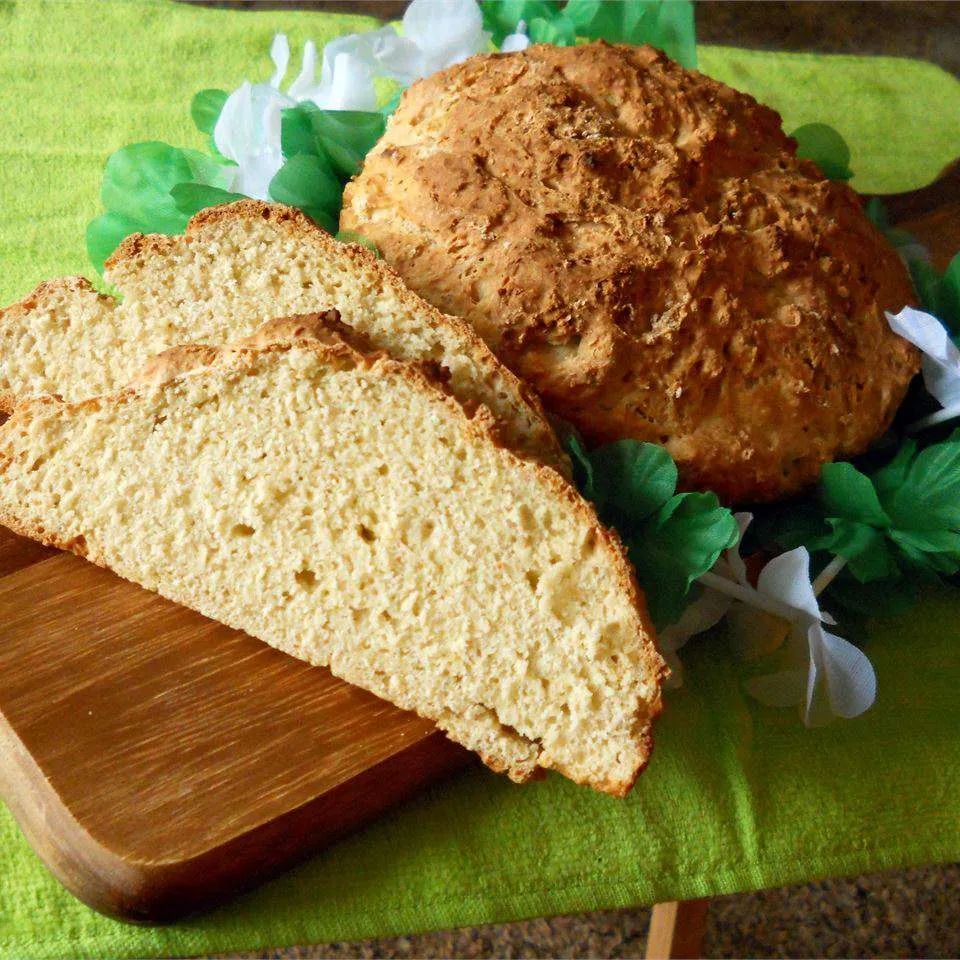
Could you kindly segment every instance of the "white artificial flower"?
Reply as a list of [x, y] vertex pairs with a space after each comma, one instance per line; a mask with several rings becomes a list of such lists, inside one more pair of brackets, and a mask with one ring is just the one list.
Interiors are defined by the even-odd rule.
[[287, 95], [292, 99], [298, 102], [308, 99], [310, 92], [315, 85], [315, 76], [317, 53], [316, 45], [311, 39], [305, 42], [300, 72], [288, 88]]
[[294, 105], [292, 101], [268, 84], [252, 84], [245, 82], [227, 98], [214, 129], [214, 140], [219, 152], [238, 165], [228, 189], [259, 199], [268, 199], [268, 189], [270, 182], [283, 164], [281, 144], [281, 109]]
[[759, 594], [793, 610], [787, 647], [787, 662], [783, 669], [768, 675], [753, 678], [746, 683], [748, 692], [764, 704], [780, 707], [800, 705], [805, 725], [818, 726], [837, 716], [847, 718], [858, 716], [871, 706], [876, 697], [876, 676], [870, 661], [859, 648], [824, 629], [824, 623], [833, 621], [821, 613], [809, 572], [809, 554], [805, 548], [799, 547], [772, 559], [761, 572], [756, 589]]
[[320, 84], [305, 92], [305, 99], [310, 99], [323, 109], [373, 110], [376, 106], [375, 79], [382, 75], [409, 85], [417, 76], [416, 69], [419, 63], [419, 55], [415, 45], [398, 36], [392, 26], [386, 26], [378, 30], [348, 35], [331, 40], [324, 48]]
[[237, 164], [229, 189], [260, 199], [268, 199], [269, 184], [283, 164], [281, 141], [281, 110], [309, 100], [321, 109], [372, 111], [377, 108], [376, 80], [382, 76], [406, 85], [488, 48], [489, 34], [482, 29], [482, 15], [476, 0], [413, 0], [404, 15], [404, 38], [392, 26], [336, 38], [324, 47], [319, 83], [316, 79], [317, 48], [311, 40], [305, 44], [301, 70], [285, 93], [280, 89], [290, 64], [290, 48], [286, 35], [276, 34], [269, 51], [275, 69], [268, 83], [244, 83], [227, 98], [214, 129], [214, 141], [220, 153]]
[[[348, 55], [352, 74], [357, 83], [355, 100], [372, 96], [374, 78], [385, 77], [407, 86], [417, 80], [487, 49], [490, 35], [482, 29], [482, 15], [476, 0], [412, 0], [403, 17], [404, 36], [400, 37], [391, 25], [378, 30], [344, 36], [332, 41], [325, 47], [321, 87], [329, 89], [333, 81], [333, 72], [341, 57]], [[314, 98], [320, 104], [323, 94]]]
[[530, 46], [530, 40], [527, 34], [527, 28], [524, 20], [520, 20], [517, 25], [515, 33], [506, 36], [500, 47], [500, 51], [504, 53], [510, 53], [523, 51]]
[[290, 53], [289, 42], [285, 34], [278, 33], [274, 37], [271, 46], [270, 55], [275, 67], [274, 73], [269, 81], [269, 85], [278, 90], [289, 66]]
[[[742, 659], [755, 659], [777, 650], [786, 641], [784, 666], [776, 672], [747, 680], [747, 691], [764, 704], [783, 707], [801, 705], [805, 725], [818, 726], [837, 716], [851, 718], [867, 710], [876, 697], [876, 678], [867, 656], [854, 645], [824, 629], [824, 624], [833, 625], [833, 618], [820, 610], [815, 587], [809, 576], [809, 554], [803, 546], [774, 558], [763, 568], [756, 587], [751, 586], [739, 547], [753, 516], [747, 512], [734, 514], [740, 530], [738, 544], [723, 553], [709, 573], [701, 578], [702, 594], [686, 608], [678, 621], [660, 632], [661, 648], [673, 674], [667, 685], [680, 686], [683, 670], [676, 653], [692, 636], [711, 628], [727, 615], [731, 620], [731, 641]], [[821, 590], [840, 569], [845, 561], [837, 557], [816, 581]]]
[[906, 307], [896, 315], [886, 312], [886, 317], [892, 330], [920, 349], [923, 355], [922, 370], [925, 388], [945, 409], [912, 425], [911, 429], [916, 429], [960, 415], [960, 351], [951, 339], [945, 326], [935, 317], [922, 311]]
[[271, 47], [271, 58], [276, 69], [269, 83], [252, 84], [245, 82], [226, 99], [214, 129], [214, 141], [221, 154], [238, 164], [228, 189], [259, 199], [269, 199], [268, 190], [270, 182], [283, 164], [281, 144], [281, 109], [295, 105], [296, 101], [280, 91], [279, 87], [289, 63], [289, 46], [285, 35], [276, 35]]
[[490, 37], [483, 29], [482, 13], [476, 0], [413, 0], [406, 9], [403, 19], [404, 37], [415, 45], [420, 53], [419, 76], [425, 76], [460, 62], [487, 49]]

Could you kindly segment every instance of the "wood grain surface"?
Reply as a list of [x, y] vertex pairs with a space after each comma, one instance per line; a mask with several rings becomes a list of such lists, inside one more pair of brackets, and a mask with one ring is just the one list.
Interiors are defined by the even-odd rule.
[[0, 651], [0, 786], [22, 829], [44, 862], [73, 893], [98, 910], [123, 919], [161, 921], [207, 907], [305, 856], [467, 762], [468, 756], [427, 722], [252, 639], [152, 594], [74, 556], [54, 553], [0, 529], [0, 616], [4, 625]]

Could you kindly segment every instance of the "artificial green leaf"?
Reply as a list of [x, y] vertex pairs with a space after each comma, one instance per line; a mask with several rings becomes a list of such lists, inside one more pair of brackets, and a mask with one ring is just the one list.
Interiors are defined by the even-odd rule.
[[757, 509], [752, 523], [748, 528], [743, 552], [748, 554], [761, 551], [776, 552], [789, 550], [805, 545], [809, 550], [822, 549], [818, 543], [831, 536], [831, 530], [826, 521], [820, 504], [802, 500], [783, 503]]
[[629, 34], [638, 28], [643, 19], [645, 13], [652, 12], [651, 8], [656, 5], [643, 0], [639, 3], [634, 0], [626, 0], [620, 3], [607, 3], [602, 0], [569, 0], [563, 11], [565, 15], [572, 23], [577, 35], [590, 39], [604, 39], [611, 43], [626, 42], [636, 42], [629, 39]]
[[960, 252], [950, 262], [943, 276], [941, 283], [941, 312], [936, 315], [945, 323], [954, 335], [960, 334]]
[[831, 535], [817, 544], [817, 549], [827, 549], [830, 553], [847, 558], [849, 568], [856, 578], [863, 583], [894, 576], [898, 573], [898, 567], [889, 547], [886, 532], [864, 523], [842, 517], [829, 519], [832, 530]]
[[193, 98], [191, 104], [191, 116], [199, 131], [212, 136], [217, 121], [228, 96], [226, 91], [218, 89], [205, 89], [198, 92]]
[[281, 147], [284, 158], [288, 159], [298, 154], [312, 154], [318, 152], [318, 146], [311, 119], [310, 113], [305, 104], [287, 108], [281, 110]]
[[842, 136], [830, 126], [818, 123], [810, 123], [797, 128], [791, 135], [797, 142], [797, 156], [814, 161], [827, 179], [845, 181], [850, 179], [853, 174], [849, 167], [850, 157], [850, 150]]
[[230, 168], [197, 151], [177, 148], [161, 142], [147, 142], [128, 145], [108, 157], [101, 189], [101, 198], [106, 209], [138, 222], [146, 232], [179, 233], [185, 225], [184, 215], [178, 211], [170, 193], [171, 189], [179, 183], [192, 181], [222, 187], [227, 185], [231, 177]]
[[906, 440], [900, 446], [891, 460], [883, 467], [875, 472], [871, 478], [881, 502], [885, 502], [898, 490], [905, 480], [917, 450], [917, 443], [912, 440]]
[[568, 0], [563, 11], [573, 24], [579, 36], [591, 39], [605, 39], [612, 42], [611, 35], [621, 27], [623, 4], [610, 5], [598, 0]]
[[198, 151], [180, 149], [161, 142], [153, 141], [129, 145], [117, 151], [108, 158], [101, 188], [101, 198], [107, 212], [91, 223], [87, 233], [88, 250], [95, 267], [102, 269], [104, 260], [123, 237], [134, 232], [175, 234], [183, 231], [191, 214], [178, 206], [171, 191], [180, 184], [188, 183], [222, 189], [227, 186], [232, 176], [230, 167]]
[[686, 68], [694, 70], [697, 66], [695, 19], [694, 4], [689, 0], [664, 0], [659, 4], [655, 25], [655, 33], [630, 42], [647, 42], [658, 48]]
[[960, 570], [960, 532], [949, 530], [893, 530], [891, 537], [914, 568], [923, 569], [942, 576], [949, 576]]
[[380, 111], [366, 111], [320, 110], [315, 120], [315, 124], [322, 135], [338, 138], [349, 146], [362, 157], [372, 149], [383, 135], [385, 128], [385, 119]]
[[878, 527], [886, 527], [889, 523], [889, 519], [884, 511], [871, 480], [849, 463], [843, 462], [827, 463], [822, 470], [819, 493], [824, 504], [826, 516], [841, 517]]
[[864, 207], [864, 212], [868, 218], [880, 231], [885, 233], [891, 226], [888, 211], [883, 201], [878, 197], [874, 196], [867, 201]]
[[118, 214], [109, 212], [94, 219], [88, 224], [86, 232], [86, 241], [88, 254], [92, 263], [98, 272], [103, 272], [105, 262], [127, 236], [140, 231], [140, 223]]
[[940, 276], [929, 261], [916, 259], [909, 262], [909, 269], [912, 281], [921, 302], [921, 306], [928, 312], [939, 317], [941, 311], [939, 302], [940, 298]]
[[571, 430], [564, 439], [564, 445], [570, 457], [573, 469], [573, 475], [575, 484], [584, 497], [593, 501], [597, 500], [595, 485], [593, 464], [590, 457], [579, 436]]
[[561, 5], [557, 0], [485, 0], [481, 4], [484, 28], [489, 31], [496, 46], [500, 47], [505, 37], [516, 31], [517, 25], [521, 19], [529, 25], [534, 19], [550, 20], [560, 13]]
[[572, 22], [562, 13], [551, 18], [535, 17], [528, 23], [528, 33], [532, 43], [546, 43], [558, 46], [573, 46], [576, 42], [576, 31]]
[[596, 503], [601, 519], [616, 526], [626, 544], [640, 582], [645, 588], [653, 621], [662, 627], [678, 619], [692, 582], [712, 567], [721, 552], [737, 544], [740, 530], [733, 516], [711, 492], [674, 494], [678, 470], [665, 448], [629, 439], [606, 444], [589, 454], [576, 434], [571, 433], [564, 441], [573, 463], [575, 483], [584, 495]]
[[203, 209], [245, 199], [245, 195], [228, 191], [223, 189], [205, 184], [193, 182], [175, 184], [170, 192], [177, 209], [189, 217]]
[[[895, 527], [900, 530], [960, 529], [960, 440], [952, 439], [932, 445], [918, 452], [908, 464], [898, 463], [896, 474], [891, 474], [885, 480], [883, 504]], [[893, 486], [896, 475], [901, 477], [899, 484]]]
[[186, 224], [186, 217], [177, 210], [169, 190], [178, 183], [194, 180], [193, 170], [184, 151], [161, 142], [147, 142], [129, 145], [115, 152], [108, 158], [101, 189], [101, 199], [106, 209], [140, 225], [142, 229], [165, 233], [179, 233]]
[[338, 231], [338, 216], [336, 213], [332, 214], [323, 208], [317, 207], [302, 207], [301, 211], [311, 218], [315, 223], [332, 236], [335, 236]]
[[609, 3], [602, 0], [570, 0], [563, 12], [574, 24], [578, 35], [592, 39], [604, 39], [612, 43], [649, 44], [661, 50], [685, 67], [696, 68], [695, 18], [693, 4], [687, 0], [624, 0], [618, 3]]
[[929, 261], [918, 256], [908, 257], [908, 265], [912, 280], [923, 309], [937, 317], [948, 329], [955, 339], [960, 333], [960, 254], [956, 254], [942, 276]]
[[628, 552], [637, 572], [638, 579], [645, 590], [650, 611], [655, 624], [662, 627], [676, 621], [682, 612], [691, 583], [714, 565], [721, 552], [734, 546], [739, 541], [739, 529], [731, 512], [720, 505], [713, 493], [685, 493], [672, 496], [628, 541]]
[[848, 570], [844, 570], [830, 584], [823, 599], [823, 605], [836, 614], [842, 614], [845, 633], [849, 632], [851, 614], [862, 620], [873, 617], [892, 616], [907, 611], [917, 601], [918, 583], [914, 578], [899, 575], [886, 579], [863, 582], [854, 577]]
[[323, 158], [309, 154], [299, 154], [288, 159], [271, 181], [268, 193], [273, 200], [300, 208], [313, 217], [313, 211], [321, 212], [334, 221], [340, 210], [342, 195], [342, 185]]
[[500, 46], [507, 34], [514, 32], [520, 19], [526, 23], [531, 41], [566, 46], [575, 44], [578, 37], [638, 45], [648, 43], [660, 49], [686, 67], [696, 68], [696, 53], [694, 11], [691, 0], [621, 0], [617, 3], [606, 0], [570, 0], [562, 9], [558, 3], [539, 2], [535, 0], [502, 0], [482, 4], [485, 28], [491, 31], [495, 45]]
[[[358, 172], [366, 155], [383, 135], [386, 122], [384, 114], [378, 111], [349, 111], [323, 110], [310, 103], [302, 103], [295, 110], [283, 111], [281, 132], [282, 146], [285, 158], [300, 153], [313, 153], [328, 158], [334, 171], [344, 182]], [[288, 114], [292, 115], [289, 124], [289, 130], [285, 132], [283, 124]], [[312, 146], [307, 142], [312, 137]]]
[[382, 259], [379, 249], [373, 241], [356, 232], [348, 230], [340, 230], [336, 232], [335, 237], [339, 242], [350, 244], [358, 244], [370, 250], [378, 259]]
[[666, 449], [657, 445], [633, 440], [621, 440], [599, 447], [590, 456], [594, 470], [594, 496], [603, 512], [611, 511], [613, 520], [629, 527], [648, 517], [660, 508], [674, 493], [678, 476], [677, 468]]

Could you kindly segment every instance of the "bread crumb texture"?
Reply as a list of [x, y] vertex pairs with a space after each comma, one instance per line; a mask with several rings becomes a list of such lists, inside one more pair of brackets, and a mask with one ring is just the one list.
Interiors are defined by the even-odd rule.
[[338, 243], [297, 210], [250, 200], [204, 210], [192, 219], [184, 236], [134, 235], [126, 239], [106, 264], [105, 279], [119, 291], [122, 300], [98, 295], [85, 279], [76, 277], [44, 282], [22, 301], [0, 312], [0, 408], [8, 411], [16, 400], [51, 393], [72, 402], [118, 390], [129, 381], [148, 357], [175, 346], [192, 343], [222, 345], [252, 334], [268, 319], [337, 309], [341, 321], [375, 346], [403, 359], [432, 361], [444, 368], [452, 389], [466, 402], [486, 405], [499, 421], [505, 442], [568, 473], [568, 464], [533, 392], [501, 365], [464, 321], [444, 316], [410, 292], [391, 270], [361, 246]]
[[346, 192], [341, 224], [372, 239], [410, 287], [444, 311], [466, 318], [506, 363], [538, 389], [548, 409], [571, 421], [594, 443], [629, 437], [665, 444], [678, 464], [684, 487], [714, 489], [727, 501], [772, 499], [796, 491], [816, 479], [824, 462], [858, 453], [887, 427], [919, 365], [915, 350], [889, 330], [882, 313], [915, 301], [908, 276], [898, 257], [864, 215], [859, 197], [846, 185], [827, 181], [813, 163], [798, 159], [777, 113], [744, 94], [674, 63], [650, 47], [609, 46], [603, 42], [567, 48], [539, 44], [519, 54], [478, 56], [415, 84], [405, 93], [384, 137]]
[[593, 511], [553, 469], [517, 456], [499, 443], [486, 411], [463, 405], [427, 368], [360, 350], [344, 342], [284, 341], [276, 327], [251, 344], [212, 352], [187, 349], [154, 364], [132, 389], [74, 404], [47, 397], [21, 403], [0, 430], [0, 521], [17, 531], [75, 552], [161, 594], [434, 720], [452, 737], [519, 781], [546, 767], [597, 789], [622, 796], [648, 759], [663, 668], [639, 594], [617, 540], [599, 525]]

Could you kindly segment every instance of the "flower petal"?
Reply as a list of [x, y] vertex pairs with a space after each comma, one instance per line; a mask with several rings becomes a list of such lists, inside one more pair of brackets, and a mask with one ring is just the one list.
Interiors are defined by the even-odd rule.
[[885, 313], [892, 330], [919, 348], [923, 353], [923, 376], [926, 389], [945, 407], [960, 404], [960, 351], [952, 341], [945, 326], [935, 317], [925, 312], [906, 307], [897, 314]]
[[530, 46], [530, 40], [526, 33], [516, 32], [505, 37], [500, 48], [501, 52], [506, 53], [521, 52]]
[[285, 34], [279, 33], [274, 36], [270, 51], [270, 55], [275, 67], [275, 71], [268, 83], [278, 91], [288, 68], [290, 56], [289, 42]]
[[308, 93], [316, 84], [315, 76], [317, 51], [316, 45], [311, 39], [305, 42], [301, 70], [288, 89], [287, 95], [297, 101], [305, 99]]
[[709, 629], [718, 623], [728, 611], [732, 603], [731, 599], [716, 591], [705, 588], [699, 597], [687, 605], [678, 621], [660, 631], [659, 637], [663, 648], [675, 651], [680, 648], [693, 636]]
[[515, 32], [506, 36], [501, 44], [500, 49], [503, 53], [519, 52], [527, 48], [530, 44], [530, 40], [527, 34], [527, 23], [522, 19], [517, 23]]
[[343, 52], [336, 55], [332, 65], [331, 81], [329, 86], [316, 101], [321, 108], [336, 110], [359, 110], [370, 111], [376, 109], [376, 93], [374, 83], [374, 71], [367, 63], [348, 52]]
[[423, 53], [431, 72], [456, 63], [486, 49], [489, 41], [489, 35], [483, 31], [483, 20], [480, 8], [476, 0], [412, 0], [403, 17], [404, 36], [415, 44]]
[[809, 574], [809, 554], [805, 547], [798, 547], [770, 560], [760, 573], [757, 586], [758, 591], [776, 599], [818, 620], [820, 615], [818, 602], [812, 586]]
[[216, 147], [221, 154], [229, 159], [236, 161], [247, 152], [253, 137], [253, 125], [251, 101], [251, 83], [245, 82], [229, 95], [223, 106], [214, 128], [213, 136]]
[[874, 703], [876, 696], [876, 676], [873, 666], [862, 650], [840, 637], [826, 631], [817, 623], [810, 626], [811, 662], [805, 722], [810, 727], [827, 722], [835, 716], [850, 718], [860, 715]]
[[428, 63], [423, 52], [411, 41], [394, 35], [393, 39], [385, 37], [379, 41], [375, 53], [379, 71], [384, 75], [406, 86], [434, 71]]

